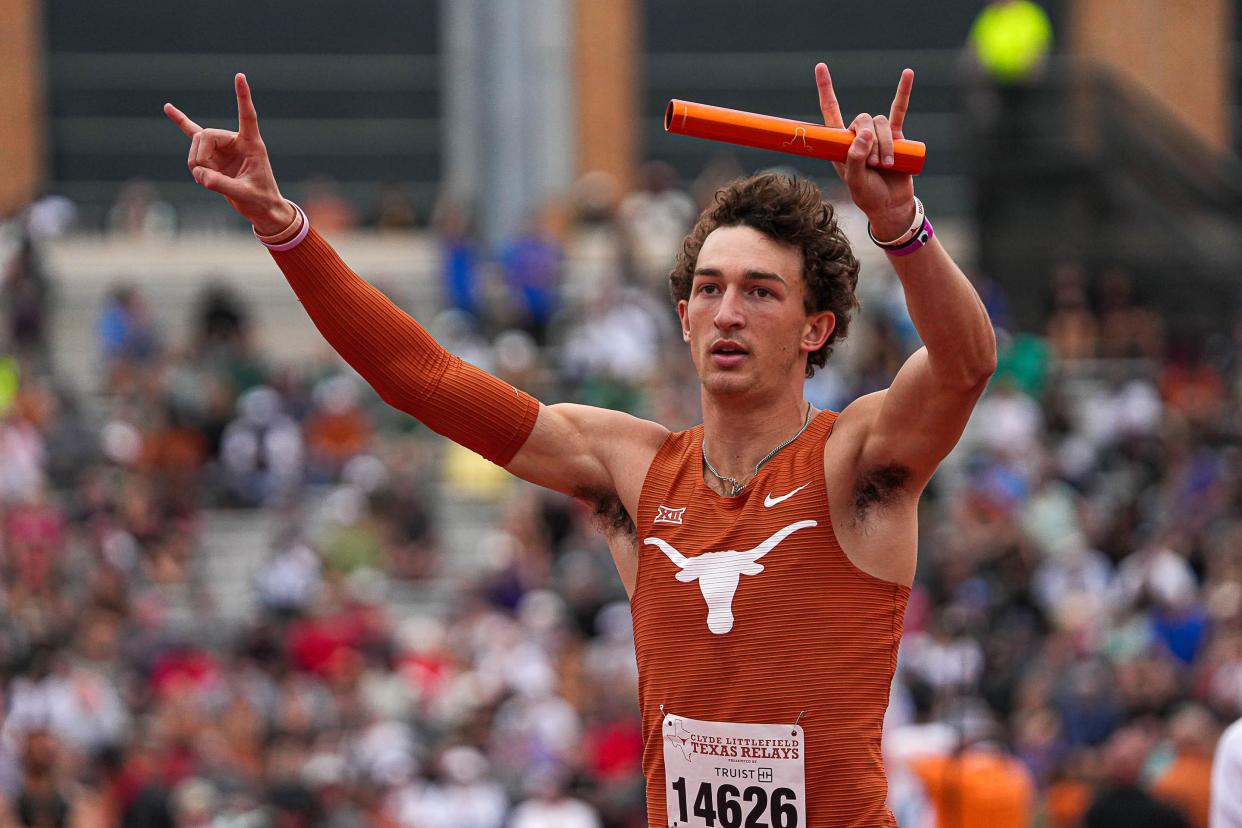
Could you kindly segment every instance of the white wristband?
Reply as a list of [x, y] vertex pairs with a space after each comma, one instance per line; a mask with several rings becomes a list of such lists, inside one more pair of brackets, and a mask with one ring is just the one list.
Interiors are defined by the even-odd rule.
[[268, 242], [252, 228], [256, 238], [270, 250], [278, 252], [288, 251], [302, 242], [308, 234], [310, 228], [309, 221], [301, 207], [293, 202], [288, 202], [295, 208], [296, 214], [294, 219], [295, 223], [300, 220], [301, 226], [293, 237], [283, 242]]
[[887, 249], [900, 248], [912, 241], [922, 229], [925, 217], [925, 209], [920, 199], [914, 195], [915, 214], [910, 228], [898, 237], [890, 241], [883, 241], [877, 238], [868, 223], [868, 233], [873, 243], [882, 248]]

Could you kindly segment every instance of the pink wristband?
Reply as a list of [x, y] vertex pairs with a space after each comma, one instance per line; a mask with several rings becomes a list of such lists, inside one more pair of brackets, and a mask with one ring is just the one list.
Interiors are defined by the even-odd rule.
[[884, 250], [888, 255], [899, 257], [909, 255], [923, 248], [930, 240], [934, 235], [934, 230], [929, 220], [925, 216], [922, 226], [910, 241], [900, 247]]
[[278, 242], [265, 240], [284, 236], [288, 230], [282, 232], [274, 237], [262, 237], [254, 230], [256, 238], [270, 250], [281, 252], [287, 251], [295, 247], [305, 239], [310, 229], [309, 222], [302, 208], [295, 203], [290, 201], [296, 212], [294, 222], [291, 227], [296, 225], [300, 220], [300, 227], [292, 237], [285, 241]]

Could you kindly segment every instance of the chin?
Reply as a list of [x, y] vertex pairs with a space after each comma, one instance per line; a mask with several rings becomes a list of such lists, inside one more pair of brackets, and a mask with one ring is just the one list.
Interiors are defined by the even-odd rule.
[[701, 384], [708, 393], [721, 396], [738, 396], [750, 393], [755, 389], [757, 384], [753, 377], [738, 373], [719, 371], [714, 371], [705, 377], [701, 377]]

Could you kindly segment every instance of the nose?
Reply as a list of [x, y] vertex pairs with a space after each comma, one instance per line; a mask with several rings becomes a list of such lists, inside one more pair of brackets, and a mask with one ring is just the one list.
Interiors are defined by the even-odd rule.
[[734, 286], [729, 286], [724, 292], [717, 307], [716, 313], [713, 320], [714, 325], [718, 330], [725, 331], [740, 329], [745, 327], [745, 318], [742, 306], [742, 298], [740, 290]]

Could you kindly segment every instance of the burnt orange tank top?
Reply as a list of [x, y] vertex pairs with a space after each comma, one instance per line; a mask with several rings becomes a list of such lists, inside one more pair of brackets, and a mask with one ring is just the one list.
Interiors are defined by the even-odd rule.
[[[881, 732], [910, 588], [871, 577], [849, 562], [836, 539], [828, 507], [822, 452], [838, 414], [824, 410], [799, 437], [764, 466], [742, 493], [732, 499], [714, 493], [703, 480], [702, 426], [670, 435], [655, 457], [642, 487], [637, 524], [639, 549], [637, 582], [631, 602], [639, 677], [649, 827], [668, 827], [661, 725], [663, 713], [710, 721], [775, 724], [800, 723], [805, 732], [806, 828], [896, 825], [886, 803], [887, 784], [881, 757]], [[728, 554], [749, 554], [757, 560], [732, 565], [733, 576], [717, 570]]]

